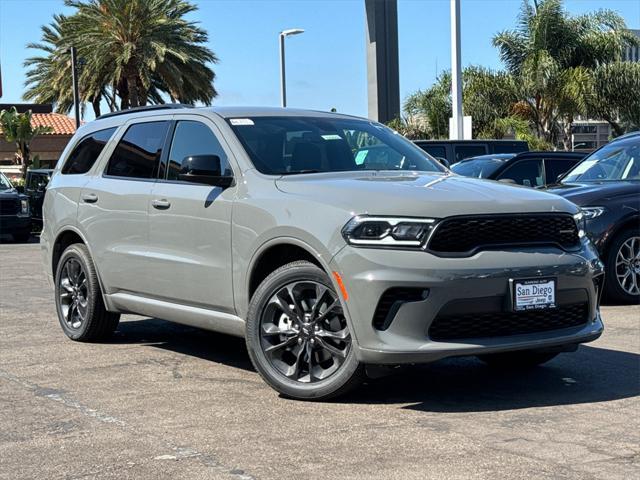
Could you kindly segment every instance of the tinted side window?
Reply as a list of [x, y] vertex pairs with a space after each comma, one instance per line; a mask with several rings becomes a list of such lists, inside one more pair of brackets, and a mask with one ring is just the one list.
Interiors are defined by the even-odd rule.
[[437, 157], [446, 158], [446, 151], [445, 147], [441, 146], [420, 145], [420, 149], [421, 148], [429, 154], [434, 157]]
[[61, 174], [82, 174], [89, 171], [97, 159], [106, 144], [116, 130], [115, 127], [94, 132], [81, 140], [71, 153], [61, 170]]
[[542, 160], [527, 160], [518, 162], [514, 165], [509, 167], [500, 175], [498, 179], [509, 179], [514, 181], [515, 183], [531, 187], [540, 186], [544, 184], [544, 181], [542, 173]]
[[487, 154], [486, 146], [482, 145], [459, 145], [454, 147], [455, 151], [455, 163], [466, 158]]
[[113, 176], [146, 179], [155, 178], [169, 123], [165, 121], [132, 124], [119, 142], [110, 159], [105, 174]]
[[545, 159], [546, 181], [548, 183], [554, 183], [560, 175], [565, 173], [567, 171], [574, 165], [578, 162], [571, 160], [549, 159]]
[[517, 143], [505, 142], [497, 142], [493, 144], [493, 153], [515, 153], [525, 151], [529, 151], [525, 143], [521, 143], [515, 142]]
[[177, 180], [182, 168], [182, 163], [185, 157], [200, 155], [216, 155], [220, 158], [221, 164], [222, 175], [233, 175], [228, 162], [226, 154], [211, 129], [202, 123], [195, 121], [179, 121], [176, 126], [171, 146], [169, 157], [168, 180]]

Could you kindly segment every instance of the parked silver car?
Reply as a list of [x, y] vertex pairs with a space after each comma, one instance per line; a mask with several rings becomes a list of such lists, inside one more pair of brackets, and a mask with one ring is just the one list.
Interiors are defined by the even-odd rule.
[[[265, 381], [285, 396], [303, 399], [326, 399], [343, 393], [364, 379], [371, 366], [427, 362], [451, 356], [477, 355], [492, 365], [533, 366], [600, 336], [603, 328], [597, 305], [604, 271], [594, 248], [584, 236], [579, 208], [560, 197], [535, 190], [455, 176], [406, 139], [378, 123], [349, 116], [292, 109], [200, 108], [172, 105], [106, 115], [80, 128], [61, 157], [45, 194], [42, 245], [45, 269], [55, 285], [55, 299], [60, 323], [67, 336], [78, 341], [98, 341], [116, 330], [120, 313], [131, 312], [245, 337], [252, 362]], [[369, 158], [369, 147], [385, 145]]]

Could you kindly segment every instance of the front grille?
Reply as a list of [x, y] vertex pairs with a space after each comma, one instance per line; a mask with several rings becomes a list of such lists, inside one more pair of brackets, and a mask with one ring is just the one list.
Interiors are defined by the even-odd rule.
[[389, 289], [384, 292], [379, 301], [373, 317], [373, 324], [376, 329], [381, 330], [386, 330], [392, 322], [398, 310], [404, 303], [420, 301], [426, 299], [429, 293], [428, 289], [421, 288], [401, 287], [395, 287]]
[[443, 220], [436, 227], [428, 243], [428, 249], [434, 252], [457, 254], [471, 253], [479, 249], [510, 245], [515, 246], [537, 245], [542, 244], [555, 245], [568, 249], [576, 247], [579, 243], [579, 238], [576, 223], [571, 215], [563, 214], [525, 214], [521, 215], [485, 215], [470, 217], [453, 217]]
[[431, 339], [437, 341], [442, 341], [496, 337], [545, 332], [560, 329], [580, 326], [586, 324], [588, 315], [588, 303], [576, 303], [546, 310], [531, 310], [519, 312], [504, 312], [474, 313], [451, 315], [438, 315], [430, 326], [428, 334]]
[[16, 215], [20, 210], [20, 204], [19, 200], [15, 199], [0, 199], [0, 215]]

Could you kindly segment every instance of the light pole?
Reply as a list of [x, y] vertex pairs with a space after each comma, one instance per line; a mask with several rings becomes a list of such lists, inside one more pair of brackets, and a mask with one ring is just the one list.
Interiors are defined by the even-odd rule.
[[450, 132], [450, 139], [460, 140], [464, 138], [463, 133], [462, 86], [461, 57], [460, 32], [460, 0], [450, 0], [451, 30], [451, 65], [452, 87], [452, 103], [453, 131]]
[[77, 54], [76, 47], [72, 46], [70, 48], [72, 75], [72, 83], [74, 103], [74, 108], [76, 128], [79, 128], [80, 124], [80, 113], [79, 94], [78, 77], [78, 73]]
[[280, 32], [279, 37], [280, 64], [281, 96], [281, 106], [286, 108], [286, 87], [285, 64], [285, 37], [303, 33], [305, 31], [302, 29], [288, 29]]

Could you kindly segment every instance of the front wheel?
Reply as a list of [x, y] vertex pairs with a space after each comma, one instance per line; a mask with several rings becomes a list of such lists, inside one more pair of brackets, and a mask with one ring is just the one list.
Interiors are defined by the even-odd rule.
[[309, 400], [326, 400], [342, 394], [358, 385], [364, 379], [364, 368], [358, 363], [352, 343], [352, 337], [339, 298], [326, 273], [315, 265], [305, 261], [297, 261], [288, 264], [271, 273], [260, 285], [253, 296], [249, 308], [246, 329], [246, 340], [249, 354], [254, 366], [268, 384], [286, 397]]
[[636, 228], [630, 228], [624, 230], [614, 237], [612, 241], [606, 257], [606, 275], [605, 288], [608, 299], [620, 301], [627, 303], [640, 303], [640, 231]]

